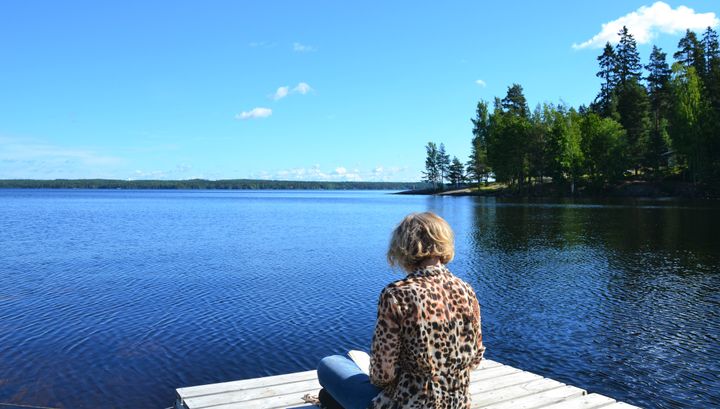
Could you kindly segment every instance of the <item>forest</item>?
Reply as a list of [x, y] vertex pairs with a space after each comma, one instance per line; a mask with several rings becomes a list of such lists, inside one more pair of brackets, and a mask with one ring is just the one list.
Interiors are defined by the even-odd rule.
[[181, 180], [126, 180], [104, 179], [66, 179], [44, 180], [18, 179], [0, 180], [0, 188], [56, 188], [79, 189], [212, 189], [270, 189], [325, 190], [403, 190], [421, 188], [427, 188], [425, 184], [419, 183], [397, 182], [353, 182], [311, 181], [293, 181], [242, 179], [216, 180], [197, 179]]
[[580, 187], [599, 190], [628, 181], [681, 181], [715, 191], [720, 182], [720, 49], [717, 32], [710, 27], [700, 36], [688, 29], [679, 42], [671, 65], [663, 49], [653, 46], [647, 65], [642, 64], [635, 39], [627, 28], [622, 27], [617, 45], [606, 44], [598, 60], [601, 87], [593, 102], [576, 108], [560, 104], [542, 103], [530, 111], [521, 84], [510, 85], [504, 98], [495, 98], [492, 104], [482, 100], [478, 102], [472, 124], [472, 148], [470, 158], [464, 164], [456, 157], [450, 158], [443, 145], [431, 142], [426, 145], [424, 180], [442, 188], [445, 184], [484, 183], [494, 180], [516, 190], [526, 190], [548, 184], [562, 187], [563, 191], [573, 192]]

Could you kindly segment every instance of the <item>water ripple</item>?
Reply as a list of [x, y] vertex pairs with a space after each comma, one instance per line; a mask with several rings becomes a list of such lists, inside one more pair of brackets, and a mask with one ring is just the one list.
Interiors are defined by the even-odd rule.
[[489, 198], [428, 198], [352, 192], [185, 192], [41, 191], [1, 191], [0, 236], [0, 401], [72, 408], [119, 407], [167, 407], [174, 398], [173, 388], [310, 369], [323, 356], [369, 346], [378, 294], [385, 284], [402, 276], [389, 270], [383, 258], [390, 230], [406, 212], [432, 210], [447, 218], [456, 231], [457, 255], [450, 269], [473, 285], [482, 304], [484, 337], [491, 358], [645, 407], [667, 408], [720, 406], [720, 291], [720, 208], [714, 203], [641, 202], [581, 203], [514, 202]]

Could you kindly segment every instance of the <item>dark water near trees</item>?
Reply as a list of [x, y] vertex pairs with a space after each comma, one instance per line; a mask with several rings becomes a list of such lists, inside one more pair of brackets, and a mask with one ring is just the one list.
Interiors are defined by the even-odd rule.
[[387, 282], [401, 277], [385, 266], [384, 253], [391, 228], [408, 212], [432, 210], [446, 218], [457, 232], [457, 256], [450, 269], [475, 287], [482, 306], [484, 337], [489, 358], [638, 405], [661, 408], [720, 406], [720, 207], [717, 202], [646, 201], [597, 203], [508, 202], [491, 198], [394, 196], [379, 192], [118, 191], [0, 190], [0, 401], [71, 408], [163, 408], [171, 405], [176, 387], [240, 379], [311, 369], [322, 356], [369, 346], [378, 293]]

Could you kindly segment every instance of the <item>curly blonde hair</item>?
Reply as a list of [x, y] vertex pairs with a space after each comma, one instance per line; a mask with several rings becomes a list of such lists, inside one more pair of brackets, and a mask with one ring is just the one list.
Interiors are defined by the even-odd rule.
[[432, 212], [412, 213], [405, 217], [392, 233], [387, 254], [388, 263], [392, 266], [399, 266], [406, 271], [410, 272], [416, 269], [422, 261], [437, 256], [444, 265], [454, 258], [454, 233], [446, 221]]

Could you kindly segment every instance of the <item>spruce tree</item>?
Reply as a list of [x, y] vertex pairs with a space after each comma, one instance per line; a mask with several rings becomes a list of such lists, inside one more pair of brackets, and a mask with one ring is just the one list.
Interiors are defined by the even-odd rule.
[[466, 164], [467, 168], [467, 178], [475, 181], [479, 183], [484, 180], [487, 180], [488, 174], [490, 170], [488, 165], [487, 150], [487, 140], [489, 125], [489, 115], [487, 102], [483, 101], [479, 101], [476, 108], [476, 117], [471, 119], [473, 126], [472, 132], [473, 136], [472, 140], [471, 153]]
[[615, 50], [617, 64], [616, 68], [619, 85], [623, 85], [630, 80], [640, 80], [641, 70], [640, 58], [635, 39], [630, 33], [625, 25], [619, 32], [620, 39]]
[[446, 177], [449, 171], [449, 167], [451, 162], [449, 154], [446, 153], [445, 145], [442, 142], [439, 147], [438, 154], [438, 161], [440, 177], [440, 182], [442, 186]]
[[697, 74], [702, 78], [705, 76], [705, 60], [703, 46], [697, 38], [696, 33], [688, 29], [684, 37], [678, 42], [678, 51], [674, 53], [673, 57], [685, 67], [694, 67]]
[[647, 92], [643, 86], [639, 84], [637, 80], [633, 78], [618, 88], [618, 105], [619, 121], [623, 126], [627, 133], [627, 157], [629, 164], [635, 171], [635, 175], [646, 161], [648, 132], [650, 123], [649, 116], [649, 104]]
[[707, 130], [707, 152], [711, 160], [709, 166], [712, 180], [720, 187], [720, 42], [718, 39], [718, 33], [709, 26], [704, 33], [701, 43], [703, 47], [705, 59], [705, 75], [703, 79], [706, 98], [710, 110], [706, 126]]
[[648, 72], [648, 76], [646, 77], [650, 108], [650, 126], [646, 156], [646, 162], [657, 172], [669, 147], [668, 122], [668, 118], [670, 99], [669, 80], [670, 82], [671, 71], [666, 60], [667, 54], [662, 52], [660, 48], [653, 46], [649, 64], [645, 67]]
[[720, 43], [717, 32], [710, 27], [709, 26], [703, 34], [703, 39], [701, 40], [701, 44], [705, 60], [705, 73], [708, 73], [720, 65]]
[[457, 157], [453, 157], [449, 169], [448, 177], [451, 183], [457, 187], [462, 183], [464, 183], [465, 179], [464, 166]]
[[707, 95], [711, 105], [716, 112], [716, 116], [720, 117], [720, 43], [718, 39], [718, 34], [709, 26], [703, 36], [701, 43], [703, 48], [705, 60], [705, 74], [703, 78]]
[[596, 76], [602, 79], [601, 90], [593, 103], [594, 109], [602, 115], [607, 117], [611, 115], [612, 107], [612, 98], [614, 90], [617, 84], [617, 57], [613, 48], [609, 42], [606, 44], [602, 54], [597, 58], [601, 70], [596, 73]]
[[434, 187], [436, 187], [439, 181], [440, 174], [439, 167], [439, 158], [437, 145], [433, 142], [429, 142], [426, 146], [426, 151], [425, 172], [423, 172], [424, 177], [424, 181], [433, 184]]

